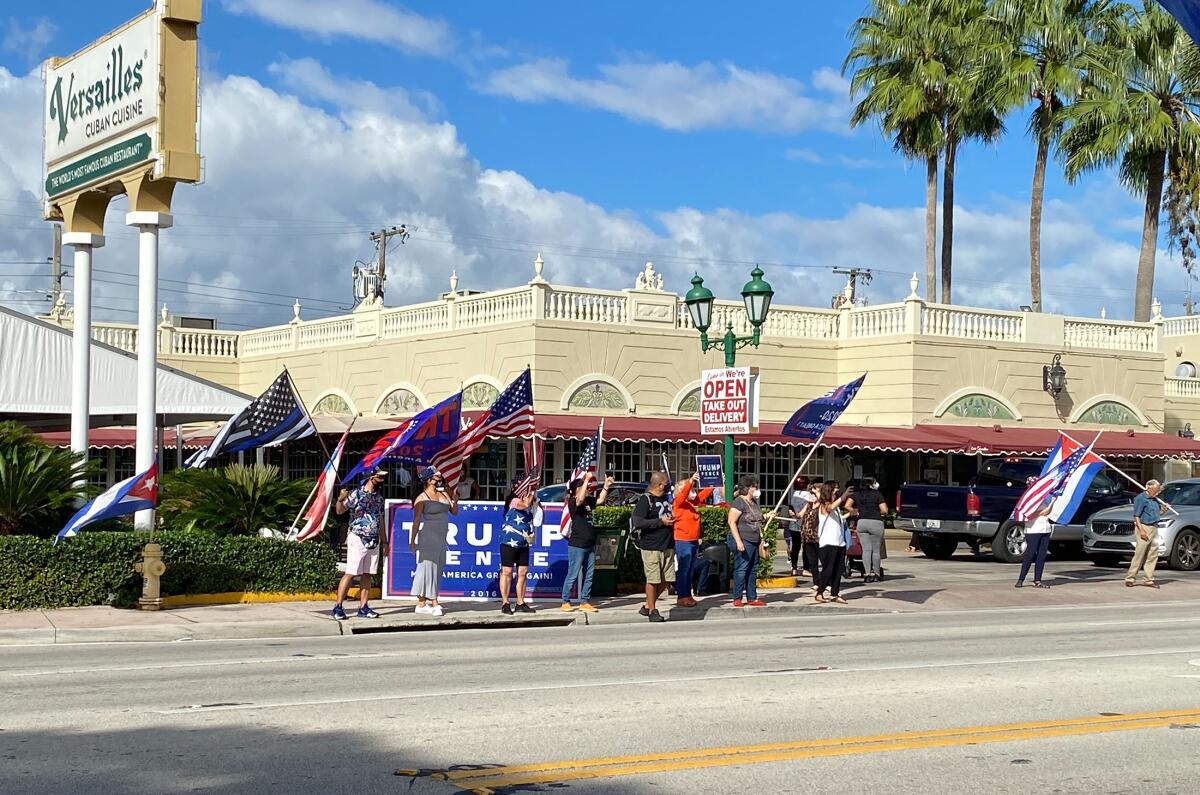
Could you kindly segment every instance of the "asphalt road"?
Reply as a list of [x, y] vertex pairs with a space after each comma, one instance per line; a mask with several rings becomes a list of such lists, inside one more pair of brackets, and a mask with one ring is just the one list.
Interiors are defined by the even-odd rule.
[[1073, 608], [1035, 608], [911, 614], [811, 615], [759, 620], [391, 634], [323, 639], [61, 645], [0, 648], [0, 793], [352, 792], [357, 793], [453, 792], [480, 788], [614, 793], [847, 792], [901, 793], [1016, 792], [1196, 792], [1200, 785], [1200, 603], [1171, 601], [1165, 590], [1162, 604]]

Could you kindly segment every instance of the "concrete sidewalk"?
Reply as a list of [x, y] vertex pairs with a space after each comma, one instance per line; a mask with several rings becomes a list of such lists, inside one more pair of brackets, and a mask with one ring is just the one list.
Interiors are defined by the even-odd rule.
[[[295, 602], [187, 607], [147, 613], [106, 607], [0, 612], [0, 645], [93, 642], [173, 641], [353, 635], [374, 632], [640, 623], [648, 620], [637, 613], [643, 598], [631, 595], [596, 601], [602, 610], [593, 614], [560, 611], [557, 601], [536, 603], [537, 614], [509, 616], [501, 614], [496, 603], [448, 602], [446, 615], [440, 619], [416, 614], [412, 603], [373, 601], [381, 617], [337, 622], [328, 617], [329, 602]], [[809, 614], [918, 612], [1037, 606], [1057, 606], [1200, 601], [1200, 576], [1163, 570], [1159, 575], [1160, 590], [1122, 586], [1122, 572], [1070, 561], [1047, 568], [1047, 589], [1013, 588], [1016, 568], [967, 558], [935, 562], [912, 556], [892, 556], [885, 582], [863, 585], [859, 577], [847, 583], [843, 592], [848, 605], [816, 604], [807, 580], [792, 588], [759, 589], [766, 608], [733, 608], [727, 595], [702, 598], [696, 608], [675, 608], [673, 596], [662, 601], [662, 613], [672, 621], [716, 620], [792, 616], [800, 619]], [[352, 616], [357, 603], [347, 602], [347, 610]]]

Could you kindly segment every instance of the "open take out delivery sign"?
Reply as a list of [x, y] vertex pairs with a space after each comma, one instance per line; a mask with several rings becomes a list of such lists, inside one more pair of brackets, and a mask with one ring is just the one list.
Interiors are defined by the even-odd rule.
[[745, 434], [756, 431], [758, 426], [759, 404], [759, 382], [757, 368], [745, 367], [736, 367], [706, 370], [702, 372], [700, 403], [701, 435]]

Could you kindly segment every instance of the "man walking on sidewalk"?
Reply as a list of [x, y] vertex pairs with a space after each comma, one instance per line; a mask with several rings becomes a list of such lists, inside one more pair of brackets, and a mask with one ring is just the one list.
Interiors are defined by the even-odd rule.
[[699, 490], [699, 475], [695, 472], [687, 481], [677, 484], [673, 507], [674, 511], [674, 534], [677, 607], [693, 607], [698, 604], [692, 595], [692, 585], [695, 573], [702, 563], [707, 570], [707, 562], [701, 557], [700, 544], [702, 536], [699, 506], [705, 504], [714, 491], [711, 487]]
[[1125, 579], [1125, 587], [1135, 586], [1138, 572], [1144, 570], [1145, 578], [1144, 585], [1153, 588], [1159, 588], [1154, 578], [1158, 554], [1157, 524], [1160, 517], [1160, 506], [1157, 496], [1162, 488], [1160, 482], [1152, 479], [1147, 482], [1145, 491], [1134, 499], [1133, 506], [1136, 545], [1134, 555]]
[[669, 480], [664, 472], [656, 471], [651, 474], [647, 491], [638, 498], [631, 517], [631, 529], [640, 535], [639, 543], [646, 582], [646, 603], [638, 612], [652, 622], [662, 622], [666, 620], [656, 608], [656, 603], [666, 589], [669, 582], [675, 578], [675, 559], [673, 532], [674, 519], [671, 513], [671, 505], [665, 497]]

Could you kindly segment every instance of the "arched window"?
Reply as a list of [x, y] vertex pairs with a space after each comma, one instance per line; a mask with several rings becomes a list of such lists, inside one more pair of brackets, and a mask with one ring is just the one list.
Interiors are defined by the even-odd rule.
[[963, 396], [951, 404], [943, 413], [960, 418], [979, 419], [1014, 420], [1015, 416], [1011, 410], [999, 401], [989, 396], [977, 393]]
[[569, 407], [575, 408], [595, 409], [593, 408], [620, 410], [628, 408], [628, 404], [620, 391], [614, 385], [601, 381], [593, 381], [583, 385], [573, 393], [569, 401]]
[[465, 387], [463, 394], [463, 409], [489, 409], [499, 396], [499, 390], [491, 384], [484, 382], [477, 382]]
[[393, 390], [381, 401], [377, 414], [388, 416], [410, 415], [419, 412], [423, 408], [419, 398], [410, 390], [401, 388]]
[[698, 388], [688, 394], [680, 403], [678, 409], [678, 414], [689, 414], [698, 415], [700, 411], [700, 397], [701, 393]]
[[1119, 426], [1136, 426], [1141, 424], [1137, 415], [1130, 407], [1115, 401], [1101, 401], [1092, 406], [1079, 417], [1078, 421], [1083, 422]]
[[349, 415], [353, 413], [345, 399], [337, 394], [328, 394], [320, 399], [314, 406], [310, 413], [313, 415]]
[[1197, 377], [1197, 368], [1192, 362], [1184, 361], [1179, 364], [1175, 370], [1174, 377], [1180, 379], [1191, 379]]

